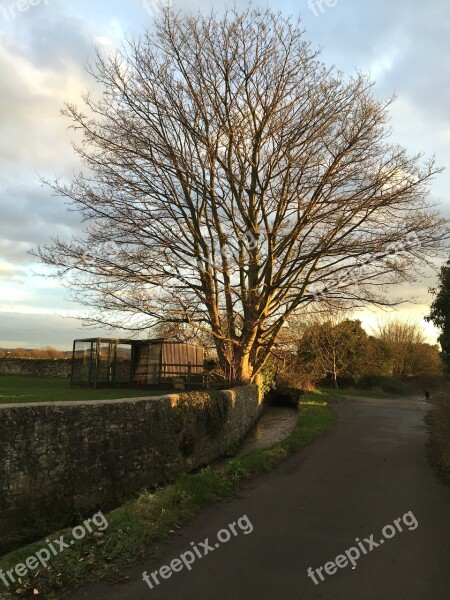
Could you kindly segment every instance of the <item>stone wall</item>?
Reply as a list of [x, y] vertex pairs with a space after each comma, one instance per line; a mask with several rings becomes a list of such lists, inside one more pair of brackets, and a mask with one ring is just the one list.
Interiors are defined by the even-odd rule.
[[170, 481], [178, 475], [209, 463], [236, 446], [242, 439], [260, 414], [261, 408], [256, 385], [223, 391], [184, 392], [165, 396], [117, 400], [0, 405], [0, 535], [22, 525], [24, 516], [72, 511], [121, 502], [143, 488]]
[[70, 376], [72, 363], [71, 359], [26, 359], [4, 358], [0, 360], [0, 375], [26, 375], [48, 377], [57, 377], [66, 378]]

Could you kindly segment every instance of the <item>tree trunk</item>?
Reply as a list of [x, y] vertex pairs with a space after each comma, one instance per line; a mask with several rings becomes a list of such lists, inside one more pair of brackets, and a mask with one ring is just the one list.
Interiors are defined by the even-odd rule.
[[333, 379], [334, 387], [335, 389], [339, 389], [338, 386], [337, 378], [336, 363], [334, 358], [333, 361]]
[[253, 383], [255, 375], [253, 367], [250, 363], [250, 353], [241, 350], [236, 353], [233, 363], [234, 371], [234, 380], [232, 383], [235, 385], [248, 385]]

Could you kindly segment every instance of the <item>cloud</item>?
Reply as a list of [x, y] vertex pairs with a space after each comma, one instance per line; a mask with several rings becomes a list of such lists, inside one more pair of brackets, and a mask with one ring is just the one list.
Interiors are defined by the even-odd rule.
[[0, 68], [2, 72], [0, 83], [0, 158], [6, 180], [15, 180], [25, 168], [31, 173], [44, 169], [52, 169], [70, 174], [74, 163], [73, 152], [70, 146], [71, 137], [67, 129], [67, 123], [59, 116], [65, 100], [78, 100], [82, 91], [87, 86], [87, 79], [76, 65], [69, 63], [55, 71], [44, 64], [40, 67], [34, 64], [16, 44], [9, 43], [2, 37], [0, 41]]
[[25, 184], [10, 184], [0, 189], [0, 257], [9, 262], [22, 264], [32, 262], [32, 258], [26, 253], [38, 245], [49, 241], [50, 237], [59, 237], [65, 240], [81, 229], [79, 214], [68, 211], [64, 199], [52, 196], [50, 189], [37, 182]]
[[59, 114], [66, 101], [79, 103], [82, 92], [94, 85], [84, 69], [84, 62], [94, 57], [94, 42], [111, 46], [111, 41], [104, 35], [98, 39], [90, 29], [87, 20], [67, 13], [57, 4], [49, 6], [37, 6], [28, 12], [15, 16], [14, 29], [0, 33], [0, 68], [2, 75], [0, 82], [0, 258], [12, 263], [27, 264], [32, 261], [26, 251], [56, 236], [66, 238], [80, 230], [80, 220], [77, 214], [68, 211], [63, 199], [53, 197], [50, 189], [39, 182], [39, 175], [53, 179], [59, 176], [68, 179], [82, 167], [71, 146], [75, 133], [67, 130], [69, 123]]
[[[414, 2], [407, 0], [369, 2], [361, 3], [354, 0], [339, 0], [336, 6], [329, 8], [316, 19], [309, 10], [302, 10], [308, 37], [316, 44], [324, 47], [323, 56], [328, 63], [335, 64], [348, 73], [354, 68], [371, 73], [376, 82], [376, 93], [389, 98], [395, 91], [409, 106], [417, 118], [410, 119], [410, 115], [402, 115], [398, 110], [394, 116], [394, 140], [398, 127], [409, 128], [410, 134], [408, 140], [428, 146], [439, 145], [441, 132], [450, 129], [450, 116], [448, 110], [450, 102], [450, 56], [448, 42], [450, 35], [450, 23], [447, 0], [434, 0], [430, 3]], [[418, 127], [428, 129], [425, 136], [415, 134]]]
[[45, 317], [45, 323], [40, 315], [25, 314], [13, 312], [7, 313], [0, 313], [0, 318], [2, 322], [0, 337], [0, 347], [7, 348], [21, 347], [34, 348], [43, 347], [50, 345], [65, 350], [70, 349], [72, 340], [77, 337], [91, 337], [91, 333], [83, 329], [78, 321], [71, 319], [64, 319], [60, 317], [49, 315]]
[[[5, 266], [0, 272], [2, 309], [13, 311], [10, 326], [17, 325], [24, 334], [10, 332], [11, 340], [26, 339], [25, 316], [31, 320], [31, 315], [14, 316], [18, 312], [73, 308], [63, 300], [63, 291], [44, 285], [41, 279], [29, 277], [32, 260], [26, 251], [56, 235], [66, 239], [73, 233], [79, 233], [82, 228], [77, 214], [68, 211], [63, 199], [52, 197], [50, 189], [41, 186], [37, 174], [50, 178], [60, 175], [67, 180], [81, 167], [71, 145], [75, 132], [67, 130], [69, 123], [59, 115], [65, 100], [80, 105], [82, 91], [98, 89], [84, 69], [84, 64], [94, 57], [94, 45], [98, 44], [106, 50], [118, 45], [125, 35], [134, 37], [153, 24], [141, 0], [113, 0], [97, 3], [87, 0], [50, 0], [33, 7], [7, 23], [3, 20], [0, 35], [0, 235], [0, 258]], [[307, 37], [316, 46], [323, 46], [323, 59], [350, 74], [356, 68], [370, 72], [377, 81], [375, 91], [379, 97], [389, 97], [395, 91], [399, 97], [391, 109], [393, 132], [392, 141], [401, 143], [414, 153], [423, 149], [428, 156], [436, 152], [438, 164], [449, 164], [450, 116], [450, 69], [448, 0], [433, 0], [430, 4], [405, 0], [370, 2], [341, 0], [315, 18], [305, 0], [301, 4]], [[443, 200], [443, 213], [450, 214], [450, 173], [446, 172], [433, 183], [432, 198]], [[200, 9], [210, 12], [211, 2], [204, 0], [175, 0], [178, 7], [190, 12]], [[292, 8], [287, 0], [272, 0], [271, 7], [286, 13], [298, 10], [298, 3]], [[66, 326], [56, 324], [64, 321], [48, 316], [55, 329], [49, 335], [59, 341]], [[44, 335], [40, 316], [32, 325], [34, 339]], [[255, 0], [255, 6], [266, 7], [266, 0]], [[214, 4], [220, 12], [226, 2]], [[425, 294], [419, 301], [424, 304], [430, 299]], [[46, 338], [42, 343], [57, 343]]]
[[7, 263], [0, 263], [0, 280], [4, 280], [13, 281], [19, 283], [23, 283], [25, 278], [25, 271], [23, 268], [19, 268], [11, 264]]
[[[0, 348], [9, 348], [23, 347], [28, 348], [41, 348], [49, 345], [62, 350], [70, 350], [74, 339], [97, 337], [113, 337], [110, 332], [99, 328], [93, 329], [83, 327], [80, 321], [72, 318], [65, 318], [55, 315], [46, 315], [44, 320], [41, 315], [12, 312], [0, 312], [1, 327], [0, 334]], [[120, 331], [115, 331], [114, 335], [129, 337], [129, 333]]]

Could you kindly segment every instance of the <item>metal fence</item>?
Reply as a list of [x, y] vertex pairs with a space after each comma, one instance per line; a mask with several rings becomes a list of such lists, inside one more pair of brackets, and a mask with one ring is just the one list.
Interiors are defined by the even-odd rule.
[[93, 338], [74, 341], [72, 364], [72, 385], [82, 387], [180, 387], [185, 386], [206, 387], [208, 380], [204, 367], [204, 350], [201, 346], [163, 340], [132, 340]]

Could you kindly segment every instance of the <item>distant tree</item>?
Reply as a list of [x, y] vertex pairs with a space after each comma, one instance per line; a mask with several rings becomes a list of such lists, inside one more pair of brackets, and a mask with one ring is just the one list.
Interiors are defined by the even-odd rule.
[[415, 367], [420, 359], [420, 355], [424, 353], [424, 349], [427, 345], [425, 335], [423, 330], [418, 324], [394, 318], [378, 325], [376, 336], [382, 342], [389, 348], [392, 358], [392, 370], [391, 374], [395, 376], [411, 376], [416, 374]]
[[277, 377], [280, 383], [292, 387], [309, 388], [325, 378], [329, 378], [337, 385], [339, 378], [346, 377], [353, 379], [363, 376], [384, 376], [439, 375], [443, 373], [438, 347], [424, 342], [424, 334], [419, 325], [396, 320], [392, 320], [379, 326], [378, 337], [374, 335], [368, 336], [361, 326], [360, 321], [350, 320], [342, 311], [332, 314], [326, 313], [301, 320], [293, 319], [283, 337], [283, 342], [276, 352], [278, 359], [278, 370]]
[[367, 333], [362, 329], [360, 320], [341, 320], [335, 316], [318, 319], [306, 328], [302, 337], [299, 341], [298, 354], [298, 368], [312, 372], [317, 380], [328, 378], [332, 380], [334, 387], [338, 388], [338, 381], [341, 377], [361, 374], [366, 357]]
[[63, 352], [58, 350], [51, 346], [46, 346], [43, 350], [44, 357], [48, 359], [58, 359], [63, 358], [64, 354]]
[[430, 308], [430, 313], [426, 319], [428, 322], [432, 322], [441, 332], [438, 340], [441, 347], [441, 356], [446, 371], [450, 376], [450, 259], [441, 268], [438, 277], [438, 287], [430, 290], [435, 296], [434, 300]]
[[30, 349], [18, 348], [6, 350], [7, 349], [0, 349], [0, 358], [5, 357], [13, 358], [44, 359], [56, 359], [65, 358], [69, 355], [67, 352], [58, 350], [50, 346], [44, 348]]
[[28, 349], [21, 348], [17, 348], [15, 349], [11, 349], [10, 354], [11, 358], [31, 358], [32, 356], [32, 351]]
[[86, 168], [70, 185], [55, 181], [54, 190], [70, 201], [85, 223], [85, 235], [70, 242], [58, 239], [36, 251], [44, 263], [56, 267], [55, 276], [66, 282], [77, 300], [93, 309], [88, 322], [144, 332], [161, 323], [186, 323], [213, 337], [220, 362], [237, 383], [253, 382], [268, 359], [288, 318], [316, 301], [318, 290], [329, 305], [395, 304], [397, 300], [380, 293], [387, 286], [409, 280], [441, 246], [448, 230], [427, 200], [430, 179], [441, 169], [389, 142], [389, 102], [375, 99], [370, 81], [360, 73], [348, 79], [322, 63], [305, 37], [300, 23], [269, 10], [250, 7], [240, 12], [236, 9], [193, 17], [164, 8], [153, 32], [107, 57], [100, 55], [91, 73], [103, 91], [98, 99], [87, 93], [83, 110], [69, 104], [65, 112], [84, 139], [76, 150]]
[[439, 346], [425, 343], [423, 344], [419, 344], [414, 353], [411, 368], [412, 375], [421, 375], [438, 376], [443, 374], [443, 364], [440, 353]]
[[365, 361], [363, 372], [364, 375], [376, 375], [380, 376], [393, 374], [394, 352], [391, 346], [385, 341], [374, 336], [369, 336], [367, 341]]

